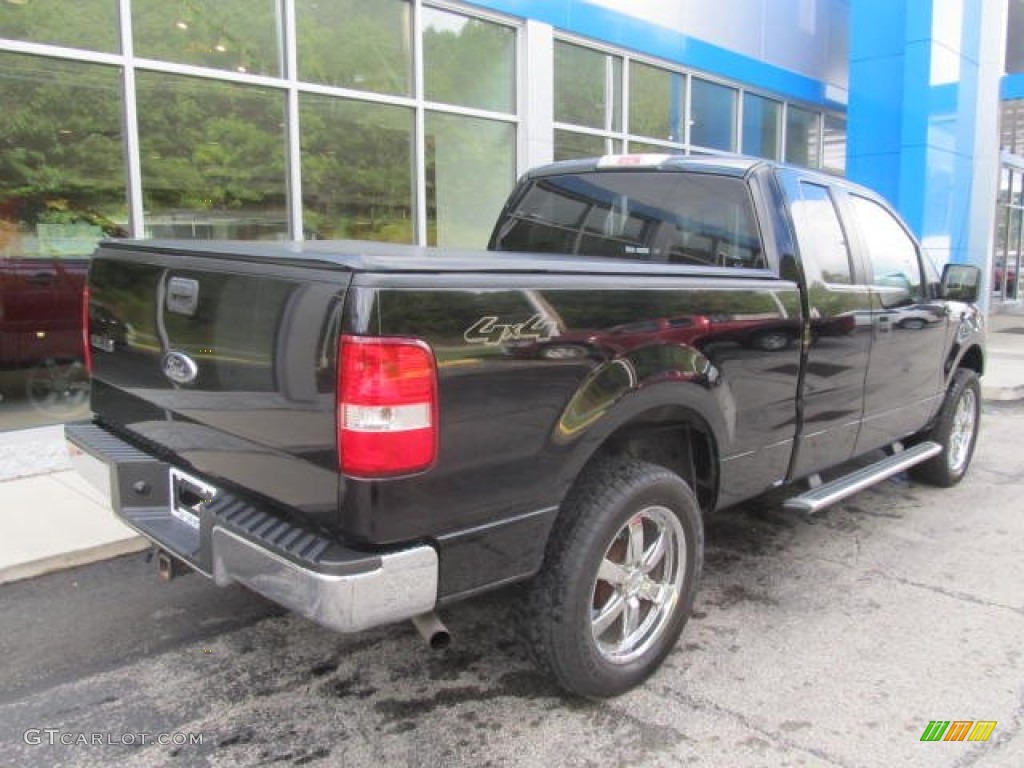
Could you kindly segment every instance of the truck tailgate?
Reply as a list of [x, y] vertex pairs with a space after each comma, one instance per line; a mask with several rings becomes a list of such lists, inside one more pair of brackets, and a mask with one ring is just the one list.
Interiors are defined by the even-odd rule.
[[338, 480], [334, 414], [337, 338], [343, 300], [352, 273], [338, 264], [235, 251], [222, 253], [203, 247], [166, 247], [153, 243], [103, 244], [94, 258], [90, 272], [90, 343], [93, 361], [92, 406], [100, 422], [171, 463], [192, 470], [217, 486], [241, 488], [315, 518], [337, 514]]

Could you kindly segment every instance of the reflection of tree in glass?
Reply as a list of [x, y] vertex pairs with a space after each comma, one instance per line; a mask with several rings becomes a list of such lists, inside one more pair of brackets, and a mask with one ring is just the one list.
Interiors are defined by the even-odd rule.
[[684, 112], [684, 81], [681, 75], [633, 61], [630, 66], [629, 113], [629, 133], [679, 142], [683, 141], [682, 124]]
[[242, 72], [275, 75], [280, 73], [278, 34], [279, 25], [275, 0], [179, 0], [173, 3], [166, 0], [132, 0], [132, 17], [135, 54], [144, 57]]
[[[194, 211], [234, 211], [234, 222], [240, 222], [245, 215], [264, 218], [263, 227], [269, 224], [282, 232], [285, 228], [284, 96], [274, 90], [141, 71], [137, 78], [139, 126], [144, 197], [148, 214]], [[236, 224], [227, 236], [245, 237]]]
[[[620, 130], [621, 59], [607, 56], [602, 53], [566, 43], [556, 42], [554, 57], [554, 87], [555, 121], [601, 129]], [[606, 83], [609, 73], [613, 83], [613, 103], [609, 106], [606, 95]], [[607, 63], [610, 59], [612, 63], [610, 74]]]
[[515, 56], [515, 32], [510, 28], [484, 21], [472, 19], [433, 9], [425, 9], [423, 38], [425, 78], [425, 93], [428, 100], [502, 112], [515, 112], [515, 80], [514, 76]]
[[300, 122], [302, 134], [302, 167], [305, 237], [370, 239], [397, 242], [412, 242], [414, 235], [412, 220], [412, 110], [402, 107], [362, 103], [334, 97], [303, 95], [300, 102]]
[[[555, 130], [554, 145], [554, 159], [558, 161], [599, 156], [609, 154], [606, 139], [596, 136], [563, 130]], [[618, 148], [613, 146], [613, 150]]]
[[428, 244], [459, 247], [484, 247], [505, 200], [515, 181], [515, 127], [507, 123], [446, 114], [429, 113], [426, 122], [426, 167]]
[[297, 51], [300, 79], [334, 86], [392, 94], [409, 95], [411, 91], [411, 29], [409, 3], [402, 0], [296, 0]]
[[89, 64], [71, 63], [25, 55], [0, 53], [0, 100], [5, 106], [0, 126], [0, 219], [10, 222], [0, 233], [0, 249], [21, 249], [12, 240], [19, 229], [27, 226], [32, 233], [38, 223], [95, 225], [108, 234], [120, 234], [126, 219], [126, 210], [121, 133], [119, 76], [116, 68]]
[[60, 3], [50, 2], [8, 0], [0, 3], [0, 28], [3, 38], [113, 52], [119, 51], [117, 25], [117, 2], [110, 0], [74, 0]]

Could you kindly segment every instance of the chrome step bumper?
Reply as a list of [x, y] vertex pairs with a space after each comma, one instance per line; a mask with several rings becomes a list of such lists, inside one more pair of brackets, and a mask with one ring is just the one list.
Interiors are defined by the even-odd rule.
[[808, 513], [814, 513], [823, 509], [928, 459], [940, 453], [943, 448], [936, 442], [923, 442], [908, 449], [897, 452], [880, 461], [812, 489], [804, 493], [786, 500], [784, 505], [786, 509]]
[[168, 486], [171, 466], [134, 446], [97, 424], [68, 424], [64, 430], [77, 469], [107, 493], [116, 516], [150, 540], [222, 586], [237, 582], [335, 632], [353, 632], [407, 619], [432, 611], [436, 606], [439, 574], [437, 551], [428, 544], [370, 553], [353, 550], [318, 532], [295, 523], [269, 507], [259, 505], [222, 491], [213, 502], [203, 507], [197, 529], [186, 524], [171, 513]]

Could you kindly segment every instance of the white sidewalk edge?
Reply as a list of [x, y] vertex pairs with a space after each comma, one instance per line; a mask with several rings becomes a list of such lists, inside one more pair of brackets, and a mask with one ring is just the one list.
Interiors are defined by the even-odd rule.
[[149, 540], [141, 536], [132, 537], [55, 555], [24, 563], [19, 563], [0, 568], [0, 585], [31, 578], [53, 572], [142, 551], [152, 546]]

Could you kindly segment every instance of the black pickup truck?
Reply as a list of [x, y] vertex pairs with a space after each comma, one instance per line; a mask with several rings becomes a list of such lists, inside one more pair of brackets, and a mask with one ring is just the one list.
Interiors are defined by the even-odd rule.
[[[976, 306], [979, 270], [950, 264], [939, 276], [905, 227], [877, 195], [843, 180], [757, 160], [650, 155], [563, 162], [529, 172], [515, 187], [485, 251], [458, 251], [361, 242], [300, 243], [109, 241], [99, 247], [89, 273], [90, 315], [107, 321], [90, 329], [93, 421], [66, 428], [77, 462], [109, 490], [116, 515], [156, 544], [164, 577], [191, 568], [225, 585], [236, 581], [323, 625], [346, 633], [410, 617], [439, 643], [445, 636], [434, 610], [516, 581], [525, 640], [539, 664], [570, 692], [593, 697], [616, 695], [645, 680], [671, 651], [692, 609], [702, 564], [703, 516], [784, 484], [795, 484], [788, 507], [812, 512], [905, 469], [925, 482], [952, 486], [968, 469], [978, 432], [985, 321]], [[820, 474], [868, 453], [879, 459], [825, 482]]]

